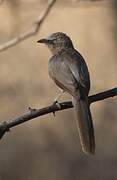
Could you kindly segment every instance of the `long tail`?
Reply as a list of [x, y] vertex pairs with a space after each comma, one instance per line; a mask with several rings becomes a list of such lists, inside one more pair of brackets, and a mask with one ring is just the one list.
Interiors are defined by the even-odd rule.
[[74, 97], [73, 98], [73, 102], [75, 110], [76, 118], [76, 123], [78, 132], [80, 139], [82, 149], [84, 153], [89, 154], [95, 154], [95, 143], [94, 130], [92, 120], [90, 109], [88, 101], [88, 99], [87, 94], [86, 96], [84, 92], [82, 95], [82, 97], [79, 91], [78, 94], [78, 95]]

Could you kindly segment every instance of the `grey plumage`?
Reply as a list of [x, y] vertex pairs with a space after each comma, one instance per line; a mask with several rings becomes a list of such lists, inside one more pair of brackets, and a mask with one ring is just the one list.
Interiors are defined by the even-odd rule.
[[91, 114], [89, 105], [88, 100], [88, 95], [90, 87], [90, 81], [89, 72], [86, 64], [83, 58], [78, 51], [76, 51], [70, 38], [65, 34], [61, 32], [59, 32], [53, 34], [46, 38], [40, 40], [37, 42], [44, 43], [45, 43], [51, 51], [53, 55], [49, 61], [49, 75], [60, 88], [72, 95], [73, 99], [73, 101], [76, 117], [76, 124], [80, 139], [82, 149], [85, 153], [90, 154], [94, 154], [95, 152], [95, 145], [94, 132]]

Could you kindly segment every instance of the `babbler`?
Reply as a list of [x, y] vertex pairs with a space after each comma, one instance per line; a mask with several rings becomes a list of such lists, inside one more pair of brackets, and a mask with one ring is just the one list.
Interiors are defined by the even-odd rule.
[[86, 64], [84, 59], [79, 52], [75, 49], [71, 40], [67, 35], [61, 32], [56, 32], [58, 33], [54, 33], [47, 37], [40, 40], [36, 42], [43, 43], [48, 46], [52, 53], [53, 54], [49, 61], [49, 74], [50, 76], [54, 81], [62, 90], [67, 92], [72, 95], [73, 99], [73, 103], [75, 111], [76, 117], [76, 123], [78, 132], [80, 139], [82, 150], [87, 154], [94, 154], [95, 152], [95, 144], [94, 131], [91, 114], [88, 100], [88, 96], [90, 88], [90, 81], [89, 72]]

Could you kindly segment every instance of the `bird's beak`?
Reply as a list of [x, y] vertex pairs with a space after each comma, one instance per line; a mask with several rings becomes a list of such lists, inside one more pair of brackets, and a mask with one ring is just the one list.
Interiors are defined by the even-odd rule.
[[47, 39], [41, 39], [36, 42], [38, 43], [46, 43], [44, 44], [48, 43], [48, 40]]
[[47, 37], [39, 40], [36, 42], [38, 43], [51, 44], [52, 44], [54, 39], [50, 36]]

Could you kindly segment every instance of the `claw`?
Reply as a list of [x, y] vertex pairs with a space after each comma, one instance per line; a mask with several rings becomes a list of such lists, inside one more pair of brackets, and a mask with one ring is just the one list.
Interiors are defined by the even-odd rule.
[[61, 108], [61, 106], [59, 102], [58, 101], [54, 101], [53, 105], [57, 105], [60, 110]]
[[[56, 105], [60, 110], [61, 108], [61, 106], [59, 102], [57, 101], [55, 101], [54, 100], [53, 105]], [[55, 113], [55, 111], [53, 111], [54, 118], [56, 116]]]
[[53, 103], [53, 105], [59, 104], [57, 103], [59, 102], [55, 100]]

